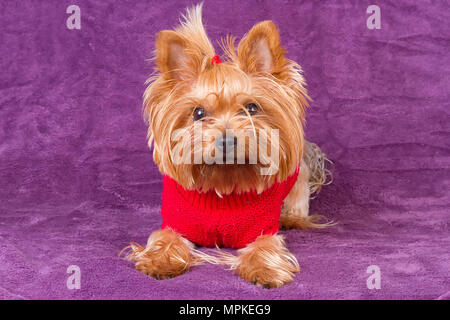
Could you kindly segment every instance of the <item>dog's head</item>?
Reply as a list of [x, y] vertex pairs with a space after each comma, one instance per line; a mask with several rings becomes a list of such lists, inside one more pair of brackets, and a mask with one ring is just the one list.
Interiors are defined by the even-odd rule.
[[170, 176], [186, 189], [195, 189], [201, 191], [215, 190], [221, 194], [228, 194], [234, 191], [241, 192], [252, 190], [262, 191], [276, 181], [282, 181], [295, 171], [300, 163], [304, 145], [302, 124], [308, 97], [299, 65], [285, 57], [286, 52], [280, 43], [279, 33], [273, 22], [266, 21], [256, 24], [243, 38], [236, 47], [234, 37], [229, 37], [220, 44], [226, 56], [218, 58], [202, 24], [201, 15], [201, 5], [188, 10], [180, 26], [174, 30], [164, 30], [157, 34], [155, 56], [156, 72], [149, 80], [144, 96], [145, 117], [149, 125], [149, 145], [154, 144], [154, 159], [162, 173]]

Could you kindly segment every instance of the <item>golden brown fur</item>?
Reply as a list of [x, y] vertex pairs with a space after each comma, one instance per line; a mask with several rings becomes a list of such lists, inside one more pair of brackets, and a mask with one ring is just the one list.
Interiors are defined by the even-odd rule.
[[[198, 6], [187, 15], [189, 19], [174, 31], [170, 30], [162, 31], [157, 35], [155, 57], [158, 73], [150, 79], [144, 97], [145, 117], [149, 124], [149, 145], [153, 144], [155, 161], [161, 172], [170, 176], [185, 188], [203, 190], [216, 189], [219, 194], [227, 194], [233, 191], [248, 191], [255, 187], [260, 193], [276, 180], [282, 181], [295, 171], [301, 158], [303, 147], [303, 133], [302, 124], [308, 96], [304, 87], [304, 81], [299, 65], [283, 56], [285, 51], [280, 44], [278, 31], [272, 21], [265, 21], [258, 24], [242, 39], [236, 49], [232, 38], [224, 44], [227, 55], [222, 64], [212, 65], [210, 61], [215, 54], [213, 47], [207, 37], [201, 22], [201, 10]], [[259, 165], [227, 165], [226, 173], [220, 166], [185, 164], [175, 166], [170, 155], [174, 144], [170, 137], [174, 130], [184, 128], [192, 134], [194, 123], [191, 116], [194, 108], [199, 105], [204, 106], [210, 116], [202, 122], [203, 130], [214, 129], [222, 131], [226, 129], [278, 129], [280, 138], [279, 170], [276, 175], [264, 176], [259, 175]], [[263, 112], [251, 118], [247, 115], [238, 113], [248, 101], [257, 101]], [[266, 47], [266, 52], [260, 57], [260, 47]], [[228, 179], [223, 178], [225, 173]]]
[[323, 228], [334, 225], [333, 221], [322, 223], [318, 222], [327, 220], [323, 215], [309, 215], [309, 201], [312, 195], [319, 192], [323, 185], [331, 183], [331, 181], [327, 182], [328, 178], [331, 177], [331, 172], [325, 168], [325, 162], [329, 161], [316, 144], [305, 141], [305, 150], [301, 164], [298, 180], [284, 201], [280, 222], [281, 226], [285, 229], [300, 229], [305, 230], [311, 228]]
[[125, 258], [135, 262], [136, 269], [157, 279], [167, 279], [181, 274], [189, 270], [191, 266], [200, 263], [191, 253], [194, 245], [172, 230], [166, 229], [153, 232], [150, 236], [147, 244], [145, 248], [134, 242], [128, 247], [124, 249], [131, 249], [128, 253]]
[[244, 248], [239, 250], [237, 256], [221, 253], [219, 256], [222, 263], [227, 265], [241, 277], [251, 283], [262, 286], [266, 288], [282, 287], [281, 286], [292, 281], [295, 273], [299, 272], [300, 270], [297, 260], [287, 249], [282, 235], [262, 235], [253, 242]]
[[[285, 56], [286, 51], [281, 44], [278, 29], [272, 21], [264, 21], [255, 25], [236, 46], [234, 37], [228, 37], [220, 43], [226, 56], [221, 57], [223, 63], [213, 64], [211, 60], [216, 53], [203, 27], [201, 19], [201, 4], [189, 10], [178, 28], [158, 32], [154, 57], [157, 72], [148, 79], [144, 97], [144, 117], [148, 124], [148, 144], [153, 147], [154, 160], [161, 172], [171, 177], [185, 188], [201, 191], [215, 190], [219, 195], [254, 190], [261, 192], [277, 181], [283, 181], [301, 165], [298, 181], [285, 201], [280, 221], [285, 228], [318, 228], [330, 225], [317, 223], [317, 216], [308, 217], [310, 195], [319, 190], [325, 182], [328, 173], [324, 166], [326, 158], [317, 146], [304, 141], [303, 125], [309, 98], [300, 66]], [[265, 287], [278, 287], [292, 280], [299, 268], [296, 258], [286, 249], [283, 238], [278, 235], [262, 236], [238, 252], [237, 256], [222, 253], [209, 254], [197, 252], [191, 243], [172, 230], [159, 230], [151, 235], [145, 248], [133, 243], [128, 258], [136, 263], [136, 268], [142, 272], [161, 279], [179, 275], [191, 267], [204, 261], [227, 264], [246, 280]], [[261, 155], [256, 163], [226, 164], [193, 163], [194, 151], [200, 148], [209, 152], [214, 149], [215, 138], [211, 136], [214, 131], [224, 132], [229, 129], [246, 129], [238, 132], [236, 138], [247, 146], [260, 137], [260, 130], [278, 129], [279, 140], [268, 138], [268, 143], [278, 147], [277, 170], [272, 175], [261, 175], [260, 169], [268, 166]], [[193, 147], [189, 153], [183, 148], [181, 154], [186, 163], [175, 163], [173, 150], [176, 143], [173, 139], [173, 133], [181, 129], [191, 137], [182, 147]], [[213, 138], [197, 141], [194, 132], [195, 124], [200, 124], [205, 135]], [[199, 105], [206, 115], [199, 122], [193, 117]], [[251, 115], [247, 107], [249, 103], [255, 103], [258, 112]], [[250, 155], [245, 152], [245, 161]], [[207, 155], [215, 155], [213, 151]]]

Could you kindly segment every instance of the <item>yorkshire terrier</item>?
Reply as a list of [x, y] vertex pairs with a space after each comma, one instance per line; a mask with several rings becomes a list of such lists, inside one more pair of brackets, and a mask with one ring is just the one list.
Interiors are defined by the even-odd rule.
[[[279, 287], [293, 280], [294, 274], [300, 270], [297, 258], [287, 250], [283, 236], [276, 234], [281, 226], [286, 229], [324, 228], [332, 222], [318, 223], [322, 216], [315, 215], [309, 216], [309, 199], [326, 183], [329, 172], [325, 167], [326, 157], [318, 147], [304, 139], [303, 126], [309, 99], [300, 65], [286, 58], [277, 28], [271, 20], [257, 23], [235, 47], [235, 37], [228, 36], [219, 43], [224, 53], [223, 59], [216, 54], [202, 24], [201, 5], [188, 9], [177, 29], [157, 33], [155, 55], [156, 71], [148, 81], [144, 97], [144, 116], [148, 124], [148, 145], [153, 147], [154, 160], [164, 177], [161, 212], [163, 219], [162, 229], [152, 233], [145, 248], [135, 243], [130, 244], [127, 258], [135, 262], [136, 269], [157, 279], [171, 278], [187, 271], [193, 266], [206, 262], [226, 264], [245, 280], [267, 288]], [[206, 247], [225, 247], [239, 249], [235, 255], [219, 250], [209, 253], [195, 249], [195, 245]]]

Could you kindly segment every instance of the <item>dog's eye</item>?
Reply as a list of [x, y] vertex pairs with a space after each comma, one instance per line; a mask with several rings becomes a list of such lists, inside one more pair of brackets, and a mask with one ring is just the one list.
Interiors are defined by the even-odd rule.
[[256, 103], [250, 102], [252, 103], [247, 103], [245, 106], [245, 107], [250, 115], [253, 115], [259, 112], [259, 107]]
[[203, 107], [196, 107], [193, 113], [193, 120], [196, 121], [200, 120], [205, 117], [205, 111]]

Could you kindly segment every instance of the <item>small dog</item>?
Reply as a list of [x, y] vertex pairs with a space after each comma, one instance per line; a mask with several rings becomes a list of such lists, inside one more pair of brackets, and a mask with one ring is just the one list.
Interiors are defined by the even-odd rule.
[[[304, 140], [303, 126], [308, 97], [300, 65], [284, 57], [286, 52], [280, 43], [279, 33], [273, 21], [258, 22], [235, 47], [235, 37], [228, 37], [220, 43], [226, 57], [224, 63], [215, 52], [202, 24], [201, 4], [187, 10], [179, 27], [174, 30], [164, 30], [157, 34], [155, 56], [156, 72], [147, 82], [148, 86], [144, 95], [144, 115], [149, 125], [148, 134], [149, 145], [154, 147], [153, 154], [155, 162], [164, 176], [161, 213], [163, 218], [162, 229], [152, 233], [145, 248], [135, 243], [130, 244], [127, 258], [133, 261], [138, 270], [158, 279], [164, 279], [183, 274], [192, 266], [206, 262], [226, 264], [248, 282], [268, 288], [279, 287], [293, 280], [294, 274], [300, 270], [297, 259], [287, 250], [282, 235], [277, 235], [280, 225], [287, 229], [323, 228], [333, 223], [319, 223], [321, 216], [308, 216], [309, 200], [312, 193], [319, 191], [329, 174], [324, 165], [327, 159], [317, 146]], [[195, 249], [194, 244], [207, 247], [227, 247], [239, 249], [236, 256], [219, 250], [210, 254]], [[270, 146], [270, 153], [259, 140]], [[277, 133], [269, 136], [268, 131]]]

